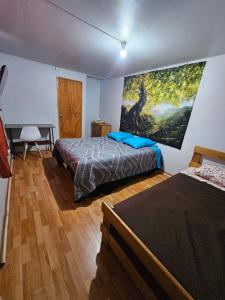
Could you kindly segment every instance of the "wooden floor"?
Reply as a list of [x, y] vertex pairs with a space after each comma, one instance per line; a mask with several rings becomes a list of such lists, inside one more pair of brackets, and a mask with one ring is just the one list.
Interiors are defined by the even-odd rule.
[[14, 169], [13, 174], [8, 234], [7, 262], [0, 270], [0, 298], [5, 299], [82, 299], [98, 300], [105, 299], [142, 299], [141, 295], [129, 277], [112, 252], [101, 245], [101, 239], [100, 224], [102, 220], [101, 206], [102, 200], [109, 200], [116, 203], [151, 186], [164, 180], [167, 176], [161, 172], [155, 173], [151, 176], [142, 176], [124, 183], [118, 187], [109, 196], [100, 193], [78, 203], [73, 203], [73, 187], [72, 182], [65, 170], [57, 165], [50, 152], [45, 152], [43, 160], [36, 154], [28, 154], [26, 162], [19, 158], [14, 159]]

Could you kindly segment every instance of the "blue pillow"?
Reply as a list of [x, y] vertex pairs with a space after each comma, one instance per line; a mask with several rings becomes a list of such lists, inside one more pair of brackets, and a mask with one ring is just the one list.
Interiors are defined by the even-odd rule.
[[123, 143], [124, 143], [136, 149], [139, 149], [140, 148], [152, 146], [156, 144], [157, 143], [151, 140], [151, 139], [140, 137], [133, 137], [135, 136], [128, 138], [123, 141]]
[[111, 138], [119, 142], [124, 140], [133, 136], [131, 133], [125, 132], [109, 132], [107, 136], [110, 138]]

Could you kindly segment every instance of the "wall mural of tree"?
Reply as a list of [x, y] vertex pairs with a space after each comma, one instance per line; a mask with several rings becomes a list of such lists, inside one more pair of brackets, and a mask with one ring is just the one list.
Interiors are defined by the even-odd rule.
[[182, 144], [194, 102], [202, 76], [206, 62], [200, 62], [198, 63], [188, 64], [173, 68], [159, 70], [127, 77], [124, 80], [123, 99], [121, 115], [120, 131], [127, 131], [140, 136], [148, 137], [160, 143], [168, 145], [176, 148], [181, 149]]

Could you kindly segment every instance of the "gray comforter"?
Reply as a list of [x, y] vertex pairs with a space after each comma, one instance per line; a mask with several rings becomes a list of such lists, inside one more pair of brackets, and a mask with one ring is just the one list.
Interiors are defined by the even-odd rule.
[[74, 174], [75, 200], [78, 200], [96, 189], [96, 187], [103, 183], [110, 182], [149, 171], [156, 168], [156, 155], [155, 151], [148, 147], [146, 147], [139, 149], [135, 149], [121, 142], [118, 142], [106, 137], [98, 137], [96, 138], [68, 139], [61, 139], [56, 141], [55, 148], [65, 163], [73, 170]]

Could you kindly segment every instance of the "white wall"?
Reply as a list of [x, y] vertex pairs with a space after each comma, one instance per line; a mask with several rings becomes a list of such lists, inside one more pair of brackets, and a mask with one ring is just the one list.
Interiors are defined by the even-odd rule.
[[91, 136], [91, 122], [94, 120], [98, 119], [99, 115], [100, 99], [100, 80], [88, 77], [87, 76], [86, 91], [86, 104], [87, 108], [86, 113], [86, 136], [89, 137]]
[[116, 77], [118, 78], [114, 78], [106, 80], [102, 80], [101, 83], [100, 104], [100, 118], [104, 120], [112, 125], [112, 130], [117, 131], [119, 130], [120, 124], [121, 109], [122, 103], [122, 98], [123, 88], [124, 78], [122, 77]]
[[[193, 151], [193, 149], [196, 144], [213, 148], [218, 150], [225, 151], [225, 55], [215, 57], [209, 58], [208, 57], [207, 62], [199, 88], [193, 108], [193, 109], [181, 150], [176, 149], [165, 145], [159, 145], [162, 151], [166, 171], [170, 173], [174, 174], [185, 168], [191, 158]], [[100, 117], [113, 124], [113, 130], [119, 130], [120, 116], [122, 101], [123, 81], [123, 77], [120, 77], [102, 81], [101, 86], [100, 111]]]
[[68, 70], [62, 69], [14, 56], [0, 53], [0, 65], [6, 64], [8, 69], [8, 76], [4, 92], [2, 98], [5, 120], [6, 123], [51, 123], [56, 126], [55, 135], [57, 138], [58, 134], [58, 123], [57, 100], [56, 77], [62, 77], [82, 81], [83, 91], [83, 98], [82, 135], [85, 136], [86, 112], [86, 74], [84, 74]]
[[[1, 257], [2, 253], [1, 252], [3, 245], [4, 228], [3, 227], [5, 219], [6, 205], [7, 190], [8, 186], [9, 179], [7, 178], [0, 178], [0, 263], [1, 261]], [[0, 94], [0, 108], [3, 108], [2, 101], [2, 97]], [[3, 110], [0, 114], [0, 115], [4, 122], [4, 119]]]

